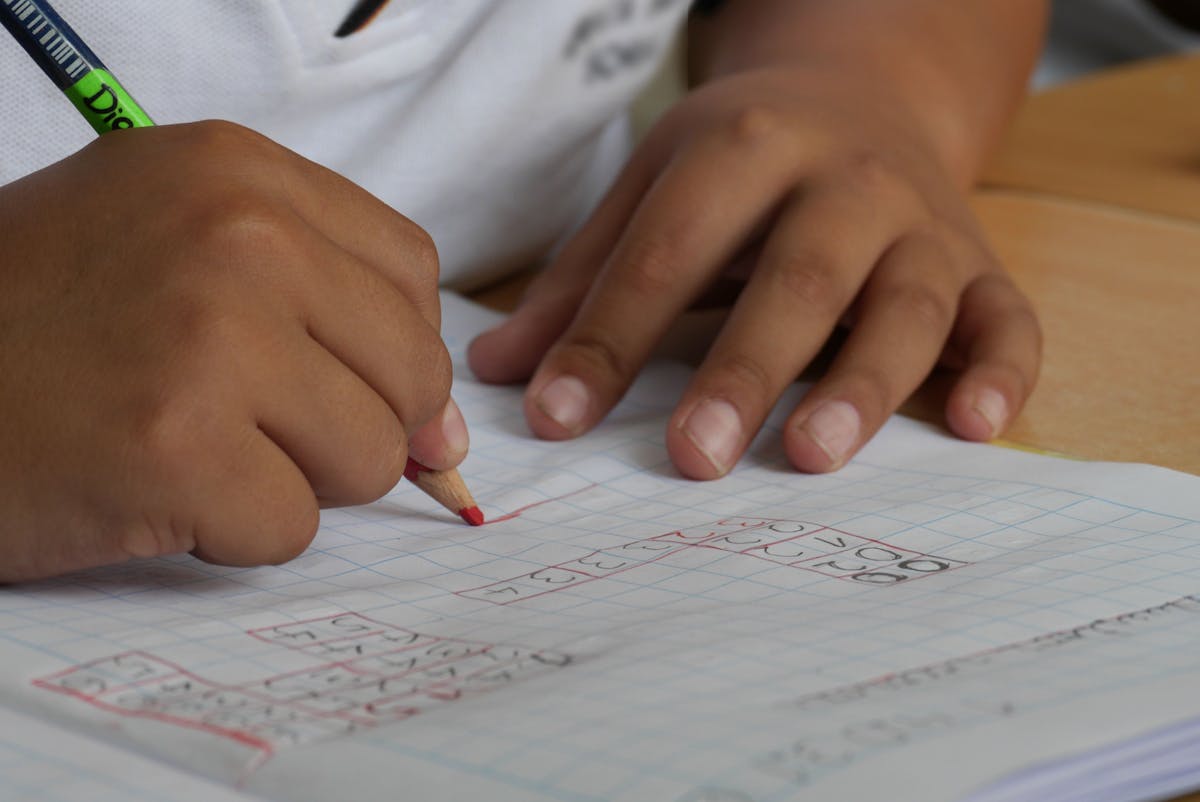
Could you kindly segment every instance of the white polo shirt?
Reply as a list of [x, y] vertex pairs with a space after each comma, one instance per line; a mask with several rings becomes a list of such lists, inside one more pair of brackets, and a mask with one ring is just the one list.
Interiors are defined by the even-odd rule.
[[[445, 284], [474, 286], [541, 255], [586, 214], [620, 167], [629, 147], [624, 112], [659, 63], [687, 10], [689, 0], [389, 0], [369, 26], [343, 39], [334, 35], [356, 0], [55, 0], [56, 8], [159, 124], [215, 118], [237, 121], [351, 178], [430, 231], [439, 247]], [[0, 85], [8, 108], [21, 111], [0, 139], [0, 184], [67, 156], [95, 137], [91, 129], [15, 43], [0, 35]]]

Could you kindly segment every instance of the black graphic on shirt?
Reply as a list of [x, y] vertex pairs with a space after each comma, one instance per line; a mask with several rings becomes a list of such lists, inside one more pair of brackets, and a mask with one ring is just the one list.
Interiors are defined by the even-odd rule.
[[653, 62], [665, 47], [661, 25], [655, 24], [660, 16], [688, 4], [689, 0], [605, 0], [595, 4], [591, 10], [584, 13], [574, 27], [563, 49], [563, 56], [567, 61], [581, 65], [583, 80], [587, 83], [606, 82], [635, 71]]
[[335, 32], [336, 37], [343, 38], [360, 31], [367, 27], [378, 15], [390, 0], [358, 0], [351, 9], [348, 15]]

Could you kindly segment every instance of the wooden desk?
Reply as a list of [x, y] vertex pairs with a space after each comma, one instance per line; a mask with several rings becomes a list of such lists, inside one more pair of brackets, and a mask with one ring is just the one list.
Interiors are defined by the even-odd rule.
[[1200, 55], [1148, 62], [1107, 72], [1033, 96], [1018, 117], [1008, 139], [984, 175], [982, 185], [1093, 201], [1200, 222]]
[[[1200, 281], [1200, 226], [1068, 201], [991, 192], [978, 195], [974, 205], [1003, 261], [1037, 306], [1045, 332], [1045, 357], [1041, 379], [1025, 411], [1007, 435], [1013, 441], [1088, 458], [1148, 462], [1200, 474]], [[1200, 206], [1200, 185], [1195, 197]]]

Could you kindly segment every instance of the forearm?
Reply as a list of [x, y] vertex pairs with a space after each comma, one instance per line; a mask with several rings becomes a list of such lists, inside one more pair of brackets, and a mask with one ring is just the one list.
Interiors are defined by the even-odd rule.
[[948, 168], [962, 184], [971, 181], [1021, 98], [1044, 33], [1047, 0], [750, 0], [724, 0], [713, 11], [694, 13], [689, 32], [689, 70], [694, 84], [744, 70], [789, 63], [834, 75], [851, 75], [898, 98], [930, 136]]

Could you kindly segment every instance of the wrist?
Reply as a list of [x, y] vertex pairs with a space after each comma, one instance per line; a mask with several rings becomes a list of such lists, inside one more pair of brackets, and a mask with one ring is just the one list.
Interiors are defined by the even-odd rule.
[[710, 15], [694, 15], [689, 28], [689, 73], [694, 84], [705, 83], [749, 70], [791, 68], [832, 81], [842, 82], [862, 96], [852, 98], [854, 103], [879, 103], [906, 110], [955, 179], [964, 186], [971, 182], [1023, 95], [1028, 73], [1036, 57], [1045, 15], [1045, 0], [983, 0], [970, 4], [951, 4], [935, 0], [728, 0]]

